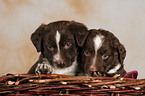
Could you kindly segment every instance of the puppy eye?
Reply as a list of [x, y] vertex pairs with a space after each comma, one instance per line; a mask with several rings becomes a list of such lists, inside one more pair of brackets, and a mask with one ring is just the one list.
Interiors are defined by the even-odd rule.
[[107, 54], [103, 54], [105, 55], [102, 55], [102, 59], [107, 59], [109, 56]]
[[87, 50], [85, 50], [84, 53], [86, 56], [90, 56], [90, 52]]
[[54, 49], [50, 44], [47, 48], [52, 51], [54, 50]]
[[70, 48], [72, 44], [70, 42], [66, 42], [65, 46], [63, 47], [66, 49]]

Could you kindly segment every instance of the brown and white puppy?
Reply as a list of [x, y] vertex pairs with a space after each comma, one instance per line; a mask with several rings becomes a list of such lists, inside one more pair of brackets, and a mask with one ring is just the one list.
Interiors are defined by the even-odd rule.
[[40, 58], [39, 59], [31, 68], [28, 73], [29, 74], [58, 74], [73, 75], [71, 76], [76, 75], [76, 74], [78, 67], [79, 69], [77, 60], [78, 58], [78, 51], [79, 47], [83, 45], [88, 33], [87, 27], [83, 24], [78, 22], [72, 21], [55, 21], [57, 22], [53, 22], [47, 25], [44, 24], [40, 25], [38, 29], [31, 35], [31, 39], [38, 52], [41, 52]]
[[97, 30], [93, 29], [88, 31], [90, 32], [83, 47], [82, 48], [82, 61], [80, 61], [82, 65], [81, 65], [83, 69], [85, 74], [87, 75], [100, 76], [113, 76], [114, 74], [118, 74], [123, 75], [127, 72], [124, 70], [123, 63], [124, 60], [126, 55], [126, 51], [124, 47], [119, 41], [111, 32], [101, 29]]

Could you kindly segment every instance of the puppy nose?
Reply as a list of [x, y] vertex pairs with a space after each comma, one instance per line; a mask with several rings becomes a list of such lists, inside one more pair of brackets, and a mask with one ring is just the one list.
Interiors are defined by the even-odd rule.
[[62, 60], [58, 60], [57, 63], [58, 63], [58, 67], [62, 67], [61, 68], [65, 66], [64, 62]]
[[91, 73], [97, 71], [97, 69], [93, 67], [90, 67], [89, 69], [89, 73]]

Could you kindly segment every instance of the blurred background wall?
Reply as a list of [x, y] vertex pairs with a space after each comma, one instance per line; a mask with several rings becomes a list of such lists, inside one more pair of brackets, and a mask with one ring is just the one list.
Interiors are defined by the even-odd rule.
[[59, 20], [74, 20], [86, 24], [90, 28], [103, 28], [110, 31], [114, 33], [114, 35], [118, 37], [121, 43], [126, 47], [127, 51], [127, 55], [125, 61], [125, 69], [128, 71], [138, 70], [139, 74], [139, 78], [145, 78], [145, 0], [0, 0], [0, 75], [8, 73], [26, 73], [29, 69], [37, 60], [39, 55], [36, 51], [32, 43], [31, 44], [30, 36], [41, 23], [48, 23]]

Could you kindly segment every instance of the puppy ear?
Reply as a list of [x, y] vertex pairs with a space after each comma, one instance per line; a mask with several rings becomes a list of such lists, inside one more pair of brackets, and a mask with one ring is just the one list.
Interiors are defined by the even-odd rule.
[[31, 36], [31, 40], [35, 47], [36, 47], [38, 53], [39, 52], [42, 50], [42, 36], [45, 30], [46, 25], [45, 24], [41, 24], [35, 31]]
[[84, 24], [73, 21], [72, 21], [70, 25], [69, 26], [70, 31], [73, 32], [74, 36], [75, 35], [76, 42], [77, 41], [78, 46], [83, 46], [84, 43], [88, 35], [88, 33], [89, 33], [87, 28]]
[[120, 43], [118, 39], [116, 37], [115, 41], [115, 45], [118, 55], [118, 59], [121, 64], [123, 64], [126, 54], [126, 50], [124, 46]]

